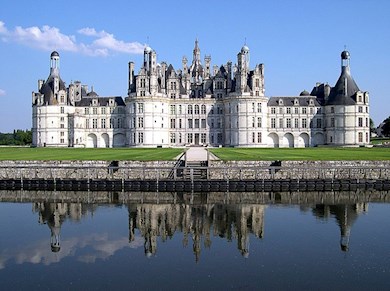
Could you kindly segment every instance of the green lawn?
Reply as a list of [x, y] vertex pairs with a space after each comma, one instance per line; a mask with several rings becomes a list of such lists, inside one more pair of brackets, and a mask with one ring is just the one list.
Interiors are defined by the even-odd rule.
[[177, 156], [185, 150], [178, 148], [145, 148], [141, 149], [137, 148], [136, 149], [122, 148], [90, 148], [86, 149], [82, 148], [38, 148], [16, 147], [0, 147], [0, 160], [105, 160], [109, 161], [114, 160], [149, 161], [166, 160], [174, 160], [176, 156]]
[[271, 161], [278, 160], [390, 160], [390, 148], [336, 148], [321, 147], [317, 148], [264, 148], [266, 149], [258, 148], [221, 148], [211, 149], [209, 150], [222, 160], [267, 160]]
[[[116, 160], [146, 161], [169, 160], [173, 160], [185, 150], [177, 148], [102, 148], [97, 149], [71, 148], [38, 148], [16, 147], [0, 147], [0, 160], [105, 160], [109, 161]], [[287, 148], [220, 148], [208, 149], [222, 160], [267, 160], [271, 161], [278, 160], [390, 160], [390, 148], [382, 148], [378, 147], [370, 148], [336, 148], [321, 147], [317, 148], [301, 148], [297, 149]]]

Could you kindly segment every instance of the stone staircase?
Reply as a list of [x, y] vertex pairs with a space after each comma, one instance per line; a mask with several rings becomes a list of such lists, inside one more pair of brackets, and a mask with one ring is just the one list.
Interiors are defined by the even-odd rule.
[[207, 179], [207, 161], [187, 161], [183, 172], [184, 176], [184, 179], [192, 180], [196, 180]]

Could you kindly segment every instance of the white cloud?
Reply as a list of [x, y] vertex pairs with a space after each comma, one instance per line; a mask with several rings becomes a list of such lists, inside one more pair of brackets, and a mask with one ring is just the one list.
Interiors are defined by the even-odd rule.
[[0, 21], [0, 34], [3, 34], [7, 33], [7, 30], [5, 26], [4, 22]]
[[0, 89], [0, 96], [5, 96], [6, 95], [6, 91], [2, 89]]
[[4, 42], [16, 42], [31, 47], [47, 51], [55, 50], [76, 52], [91, 56], [107, 56], [115, 52], [133, 54], [141, 54], [143, 51], [143, 45], [138, 42], [126, 42], [121, 40], [117, 40], [114, 35], [103, 31], [98, 32], [93, 28], [86, 27], [78, 30], [79, 34], [96, 38], [95, 40], [88, 44], [77, 41], [75, 36], [61, 33], [59, 28], [51, 27], [46, 25], [40, 28], [35, 26], [25, 28], [18, 26], [11, 30], [7, 29], [4, 22], [0, 21], [0, 34]]
[[92, 28], [86, 27], [88, 28], [83, 28], [79, 30], [78, 31], [79, 34], [81, 34], [89, 36], [97, 36], [97, 33], [95, 29], [93, 28]]

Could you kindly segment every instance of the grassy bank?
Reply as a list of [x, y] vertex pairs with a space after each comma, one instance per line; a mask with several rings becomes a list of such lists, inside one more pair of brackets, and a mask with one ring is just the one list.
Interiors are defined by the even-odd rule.
[[278, 160], [390, 160], [390, 148], [333, 148], [321, 147], [319, 148], [300, 148], [296, 149], [290, 148], [267, 148], [263, 149], [257, 148], [220, 148], [210, 149], [210, 151], [222, 160], [267, 160], [271, 161]]
[[[103, 148], [96, 149], [94, 148], [36, 148], [14, 147], [0, 147], [0, 160], [105, 160], [109, 161], [116, 160], [142, 161], [173, 160], [185, 150], [177, 148]], [[301, 148], [297, 149], [289, 148], [221, 148], [208, 149], [219, 158], [223, 160], [267, 160], [271, 161], [278, 160], [390, 160], [390, 148], [382, 148], [378, 147], [372, 148], [331, 148], [322, 147], [318, 148]]]
[[176, 149], [166, 148], [145, 148], [141, 149], [137, 148], [136, 149], [122, 148], [90, 148], [86, 149], [82, 148], [35, 148], [13, 147], [0, 147], [0, 160], [105, 160], [109, 161], [114, 160], [122, 160], [141, 161], [174, 160], [176, 156], [183, 152], [183, 149], [175, 148]]

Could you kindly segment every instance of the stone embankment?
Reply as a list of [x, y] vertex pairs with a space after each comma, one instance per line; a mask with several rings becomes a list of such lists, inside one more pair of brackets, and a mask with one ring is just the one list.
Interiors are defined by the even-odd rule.
[[197, 177], [194, 173], [199, 167], [195, 169], [174, 161], [138, 162], [126, 161], [1, 161], [0, 166], [0, 189], [18, 190], [19, 189], [45, 190], [136, 191], [196, 191], [208, 192], [217, 191], [243, 192], [260, 191], [321, 191], [344, 190], [353, 191], [360, 189], [390, 190], [390, 161], [270, 161], [210, 161], [202, 170], [207, 174]]

